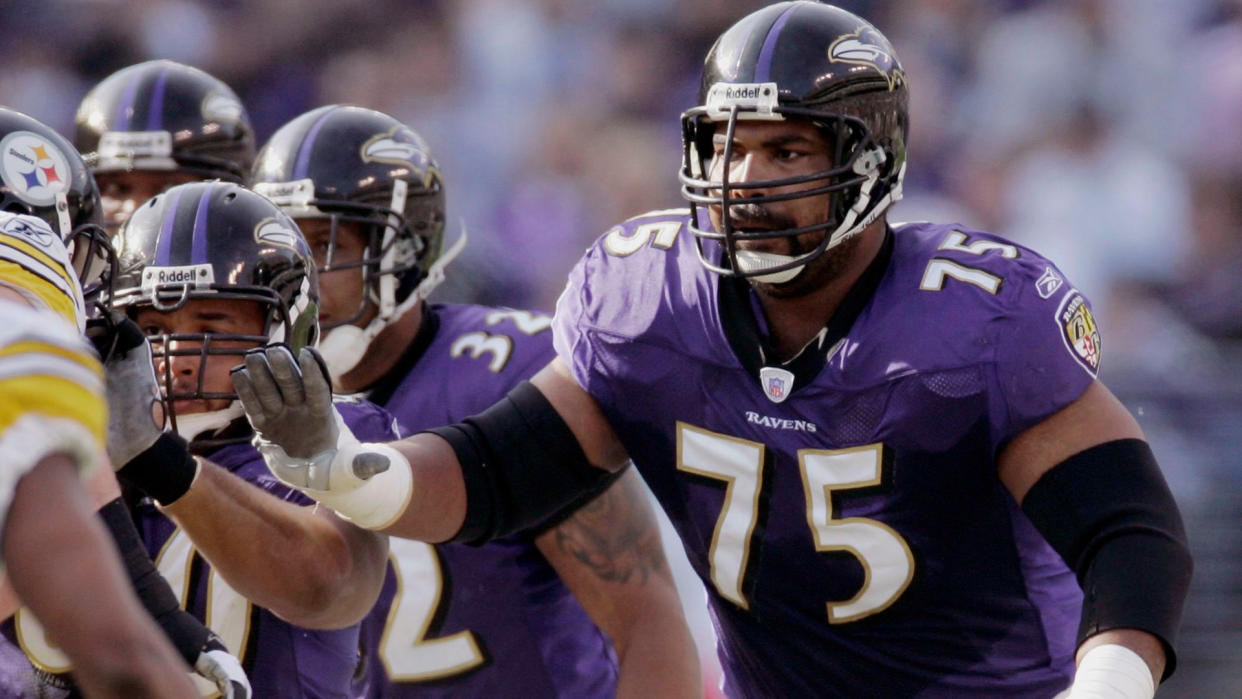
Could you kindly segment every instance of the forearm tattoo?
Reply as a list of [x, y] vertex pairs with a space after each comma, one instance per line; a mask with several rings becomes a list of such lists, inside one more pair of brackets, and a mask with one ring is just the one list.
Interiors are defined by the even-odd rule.
[[631, 478], [622, 478], [602, 494], [579, 509], [567, 520], [554, 528], [556, 546], [592, 570], [601, 579], [612, 583], [645, 585], [652, 575], [668, 575], [659, 529], [643, 492]]

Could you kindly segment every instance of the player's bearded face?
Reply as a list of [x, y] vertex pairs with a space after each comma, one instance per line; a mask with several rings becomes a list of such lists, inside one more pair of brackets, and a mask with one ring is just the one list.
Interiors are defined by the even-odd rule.
[[[228, 334], [258, 336], [264, 332], [264, 315], [261, 306], [255, 302], [214, 299], [197, 299], [170, 313], [148, 308], [140, 310], [135, 320], [151, 340], [154, 367], [164, 395], [212, 394], [233, 393], [229, 370], [241, 362], [245, 351], [260, 346], [260, 341], [211, 338], [210, 346], [214, 353], [203, 354], [204, 336]], [[172, 410], [179, 415], [223, 410], [233, 402], [233, 398], [198, 398], [174, 400]], [[189, 335], [194, 337], [173, 340], [170, 336]]]
[[[778, 122], [741, 121], [736, 125], [728, 165], [728, 182], [738, 184], [790, 178], [824, 171], [831, 167], [830, 146], [821, 129], [808, 121], [791, 120]], [[775, 232], [820, 224], [830, 217], [831, 194], [821, 194], [777, 201], [736, 204], [729, 207], [732, 230], [744, 233]], [[772, 296], [799, 296], [819, 287], [841, 267], [845, 243], [810, 261], [798, 276], [787, 282], [776, 284], [751, 280], [755, 287]], [[785, 235], [737, 241], [737, 249], [797, 257], [815, 250], [829, 233], [819, 230], [796, 236]], [[824, 179], [785, 186], [731, 190], [731, 196], [738, 199], [784, 195], [823, 187]], [[720, 123], [714, 139], [715, 154], [710, 166], [710, 178], [722, 182], [726, 165], [724, 152], [727, 124]], [[722, 206], [710, 206], [709, 214], [716, 230], [723, 230]]]

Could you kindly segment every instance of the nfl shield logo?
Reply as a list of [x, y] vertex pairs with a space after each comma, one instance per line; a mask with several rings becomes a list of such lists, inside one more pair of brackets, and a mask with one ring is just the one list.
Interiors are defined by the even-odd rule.
[[782, 378], [769, 376], [768, 379], [768, 384], [767, 391], [769, 396], [775, 398], [783, 397], [785, 390], [785, 382]]
[[794, 375], [786, 370], [774, 367], [762, 367], [760, 371], [760, 382], [769, 400], [775, 403], [783, 402], [788, 396], [793, 387]]

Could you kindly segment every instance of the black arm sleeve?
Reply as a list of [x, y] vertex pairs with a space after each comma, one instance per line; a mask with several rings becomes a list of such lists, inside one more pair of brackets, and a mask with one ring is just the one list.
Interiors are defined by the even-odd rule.
[[480, 544], [537, 526], [575, 503], [581, 505], [614, 481], [617, 474], [592, 466], [569, 427], [539, 390], [528, 382], [523, 382], [492, 407], [457, 424], [429, 431], [448, 441], [453, 448], [461, 465], [466, 488], [467, 510], [463, 525], [452, 541]]
[[1022, 504], [1024, 512], [1075, 573], [1085, 594], [1078, 643], [1097, 633], [1116, 628], [1135, 628], [1151, 633], [1163, 642], [1166, 654], [1165, 679], [1174, 671], [1176, 638], [1192, 572], [1192, 560], [1179, 510], [1146, 442], [1135, 438], [1102, 443], [1068, 458], [1044, 474], [1029, 491]]
[[205, 647], [216, 641], [214, 633], [189, 613], [183, 610], [165, 579], [156, 570], [141, 541], [127, 507], [122, 498], [117, 498], [100, 508], [99, 513], [118, 547], [124, 566], [138, 597], [147, 611], [156, 621], [182, 657], [192, 667]]

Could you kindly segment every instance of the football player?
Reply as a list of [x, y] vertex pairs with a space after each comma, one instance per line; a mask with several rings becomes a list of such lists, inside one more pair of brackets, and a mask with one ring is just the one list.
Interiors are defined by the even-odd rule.
[[[96, 186], [80, 155], [66, 141], [47, 126], [26, 115], [0, 107], [0, 209], [26, 215], [5, 218], [0, 238], [0, 285], [35, 306], [55, 312], [80, 331], [84, 329], [86, 311], [80, 281], [95, 293], [104, 290], [111, 271], [112, 251], [99, 221], [100, 202]], [[122, 554], [124, 564], [141, 601], [192, 667], [218, 684], [217, 689], [226, 696], [248, 696], [247, 681], [236, 660], [203, 624], [182, 610], [166, 582], [156, 572], [139, 539], [110, 469], [98, 469], [88, 480], [88, 490], [99, 506], [99, 513]], [[4, 617], [17, 616], [3, 623], [4, 636], [24, 647], [43, 638], [36, 621], [14, 602], [6, 604]], [[68, 687], [69, 677], [54, 678], [53, 665], [35, 665], [51, 683]], [[25, 665], [3, 669], [24, 675], [29, 669]]]
[[[289, 358], [272, 353], [237, 375], [247, 409], [265, 444], [270, 469], [332, 507], [391, 533], [432, 541], [486, 541], [537, 521], [632, 458], [673, 522], [710, 594], [730, 696], [1047, 696], [1148, 698], [1175, 666], [1174, 646], [1192, 566], [1178, 510], [1136, 420], [1097, 378], [1101, 336], [1086, 298], [1038, 252], [960, 225], [889, 223], [885, 211], [900, 195], [907, 154], [908, 80], [888, 40], [867, 21], [830, 5], [804, 1], [775, 3], [745, 17], [721, 34], [706, 58], [698, 105], [684, 113], [682, 185], [690, 210], [648, 213], [604, 234], [573, 270], [553, 323], [557, 360], [481, 415], [389, 446], [360, 444], [341, 431], [337, 447], [297, 438], [285, 424], [306, 414], [301, 393], [276, 391], [269, 373], [292, 374]], [[304, 399], [322, 405], [319, 389]]]
[[[370, 667], [359, 686], [359, 695], [394, 697], [457, 696], [702, 696], [696, 654], [660, 542], [657, 524], [638, 476], [630, 470], [579, 511], [483, 546], [392, 541], [390, 571], [380, 601], [362, 625], [362, 643]], [[278, 130], [258, 155], [252, 186], [282, 206], [304, 232], [319, 265], [323, 356], [337, 391], [360, 394], [392, 411], [407, 434], [477, 414], [552, 359], [550, 317], [518, 310], [423, 302], [465, 240], [442, 252], [446, 197], [437, 164], [421, 137], [391, 116], [360, 107], [326, 106], [302, 114]]]
[[[237, 185], [217, 181], [178, 185], [142, 204], [119, 233], [119, 270], [109, 311], [96, 342], [104, 359], [112, 411], [108, 449], [119, 476], [151, 497], [139, 503], [135, 512], [146, 547], [187, 607], [233, 647], [251, 678], [256, 696], [347, 696], [358, 659], [358, 621], [372, 608], [384, 579], [387, 538], [355, 526], [277, 482], [266, 471], [230, 386], [228, 372], [248, 350], [277, 345], [295, 350], [316, 340], [318, 294], [313, 261], [297, 226], [270, 201]], [[394, 435], [391, 417], [371, 405], [342, 405], [345, 424], [370, 435]]]
[[[68, 261], [65, 247], [42, 219], [0, 211], [0, 386], [0, 561], [17, 596], [43, 623], [36, 643], [55, 643], [75, 665], [77, 685], [90, 697], [196, 697], [187, 675], [189, 669], [138, 602], [82, 480], [82, 475], [100, 467], [104, 454], [103, 442], [106, 420], [101, 367], [67, 309], [83, 302], [74, 281], [66, 275]], [[35, 689], [32, 675], [23, 684], [5, 670], [7, 690], [26, 693]], [[26, 264], [12, 261], [20, 255]]]
[[140, 204], [176, 184], [213, 179], [243, 183], [255, 156], [254, 134], [246, 110], [234, 92], [220, 80], [196, 68], [162, 58], [133, 65], [113, 73], [90, 90], [80, 103], [75, 119], [73, 145], [84, 155], [101, 191], [105, 225], [113, 235]]

